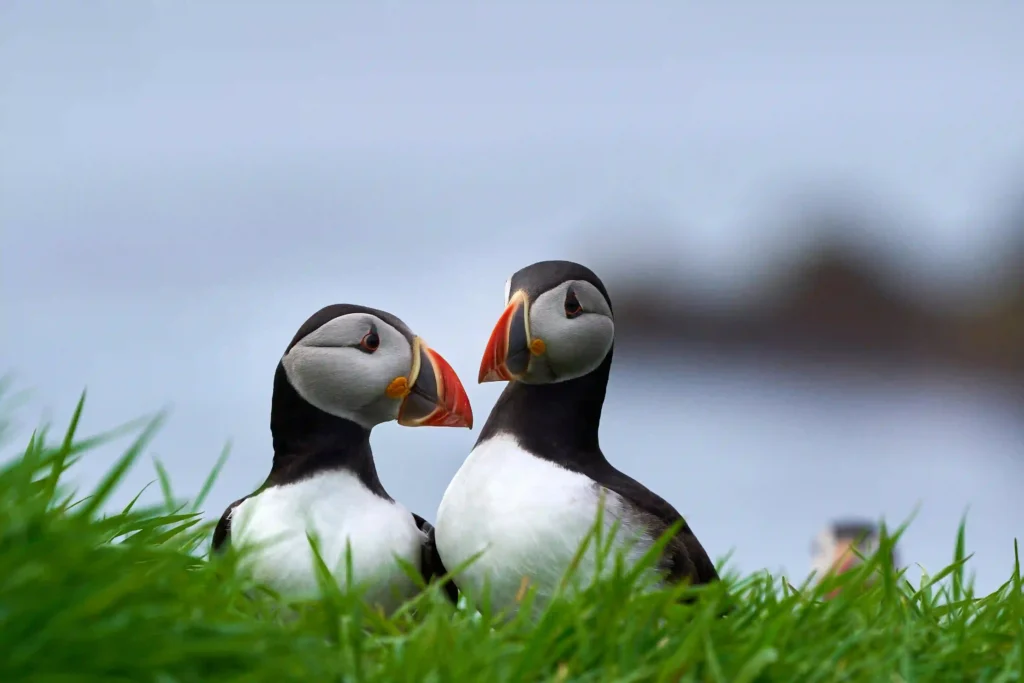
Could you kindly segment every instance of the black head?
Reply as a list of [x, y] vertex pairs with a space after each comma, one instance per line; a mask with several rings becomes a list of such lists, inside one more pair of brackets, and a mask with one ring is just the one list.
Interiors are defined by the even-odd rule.
[[611, 353], [614, 340], [614, 324], [611, 301], [604, 284], [588, 267], [568, 261], [542, 261], [519, 270], [505, 283], [505, 309], [492, 333], [481, 364], [478, 381], [515, 381], [530, 384], [552, 384], [580, 378], [598, 369]]
[[865, 520], [846, 519], [834, 522], [832, 525], [832, 532], [837, 540], [848, 541], [855, 543], [860, 543], [866, 540], [875, 539], [878, 535], [878, 526], [872, 522]]
[[505, 302], [507, 306], [512, 293], [520, 290], [526, 293], [531, 301], [536, 299], [545, 292], [565, 282], [576, 280], [586, 282], [596, 288], [611, 310], [611, 299], [601, 279], [590, 268], [571, 261], [551, 260], [538, 262], [523, 268], [513, 274], [506, 283], [506, 291]]
[[472, 426], [470, 403], [460, 380], [447, 362], [394, 315], [377, 309], [347, 304], [335, 304], [319, 310], [303, 323], [289, 344], [277, 367], [272, 401], [271, 428], [275, 441], [301, 441], [319, 431], [334, 429], [344, 422], [367, 431], [377, 424], [394, 420], [405, 426]]

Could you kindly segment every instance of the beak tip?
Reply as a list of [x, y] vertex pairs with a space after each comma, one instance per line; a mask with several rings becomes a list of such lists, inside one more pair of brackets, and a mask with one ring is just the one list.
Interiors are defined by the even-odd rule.
[[493, 371], [489, 364], [486, 361], [482, 363], [478, 373], [478, 384], [481, 384], [490, 381], [489, 378], [493, 373]]
[[473, 417], [472, 408], [467, 395], [460, 385], [459, 395], [449, 413], [452, 418], [449, 426], [458, 427], [463, 427], [471, 429], [473, 424]]
[[505, 382], [512, 381], [513, 377], [502, 363], [491, 360], [493, 356], [489, 354], [482, 361], [478, 376], [478, 384], [497, 382]]
[[430, 366], [437, 386], [428, 400], [432, 403], [433, 410], [428, 415], [406, 418], [400, 408], [398, 423], [404, 426], [457, 427], [471, 428], [473, 423], [472, 407], [467, 394], [457, 374], [448, 362], [435, 350], [425, 347], [426, 361]]

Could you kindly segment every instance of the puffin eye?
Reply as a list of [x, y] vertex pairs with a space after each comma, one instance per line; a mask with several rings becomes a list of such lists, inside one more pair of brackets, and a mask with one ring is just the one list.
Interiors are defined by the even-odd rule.
[[564, 304], [564, 309], [566, 317], [571, 319], [577, 317], [583, 313], [583, 309], [577, 298], [576, 294], [571, 287], [567, 292]]
[[379, 347], [380, 343], [380, 339], [375, 327], [371, 327], [370, 331], [360, 340], [359, 349], [367, 353], [374, 353]]

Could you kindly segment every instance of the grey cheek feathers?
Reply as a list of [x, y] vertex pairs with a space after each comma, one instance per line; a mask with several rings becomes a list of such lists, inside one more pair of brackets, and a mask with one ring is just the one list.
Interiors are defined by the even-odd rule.
[[411, 367], [411, 347], [396, 331], [390, 330], [397, 338], [388, 340], [375, 354], [366, 354], [354, 348], [329, 348], [311, 347], [299, 344], [281, 359], [289, 382], [302, 399], [311, 405], [334, 416], [353, 421], [365, 427], [370, 427], [396, 418], [399, 402], [386, 397], [385, 390], [389, 382], [399, 375], [408, 374]]
[[571, 380], [587, 374], [597, 368], [608, 354], [614, 339], [614, 325], [611, 319], [599, 313], [587, 313], [575, 319], [558, 318], [538, 319], [540, 323], [534, 326], [533, 334], [547, 342], [547, 351], [536, 360], [543, 360], [543, 366], [548, 372], [537, 372], [531, 381], [552, 383]]
[[[597, 288], [585, 281], [570, 280], [540, 294], [530, 305], [530, 335], [546, 341], [547, 352], [535, 359], [528, 377], [523, 378], [523, 382], [541, 384], [568, 381], [585, 375], [597, 368], [606, 356], [614, 340], [614, 324], [607, 301]], [[570, 319], [565, 316], [565, 298], [571, 286], [585, 311], [582, 316]]]

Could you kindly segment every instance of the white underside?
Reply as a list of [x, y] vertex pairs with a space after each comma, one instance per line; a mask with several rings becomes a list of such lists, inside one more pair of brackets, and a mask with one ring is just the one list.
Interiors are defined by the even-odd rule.
[[[438, 511], [435, 535], [438, 551], [447, 569], [455, 572], [457, 586], [479, 605], [488, 583], [491, 603], [497, 609], [515, 608], [524, 575], [535, 588], [540, 605], [553, 597], [583, 540], [596, 524], [601, 491], [605, 491], [604, 538], [606, 543], [613, 524], [619, 523], [614, 552], [621, 552], [628, 563], [638, 560], [654, 541], [644, 529], [630, 525], [624, 502], [616, 493], [595, 486], [592, 480], [523, 451], [512, 436], [500, 435], [481, 444], [472, 451], [447, 488]], [[597, 555], [593, 540], [574, 573], [576, 585], [586, 585], [597, 576]], [[482, 550], [482, 555], [462, 572], [454, 569]], [[611, 570], [612, 559], [607, 560], [603, 574]]]
[[272, 487], [242, 502], [233, 510], [231, 537], [233, 546], [253, 548], [243, 559], [243, 565], [256, 580], [291, 598], [314, 598], [321, 594], [307, 532], [318, 541], [321, 556], [340, 586], [346, 586], [346, 545], [351, 543], [352, 583], [364, 587], [366, 599], [390, 612], [405, 599], [416, 593], [416, 586], [396, 560], [396, 555], [419, 569], [424, 534], [418, 529], [410, 512], [401, 504], [383, 499], [369, 491], [354, 474], [343, 470], [322, 473], [296, 483]]

